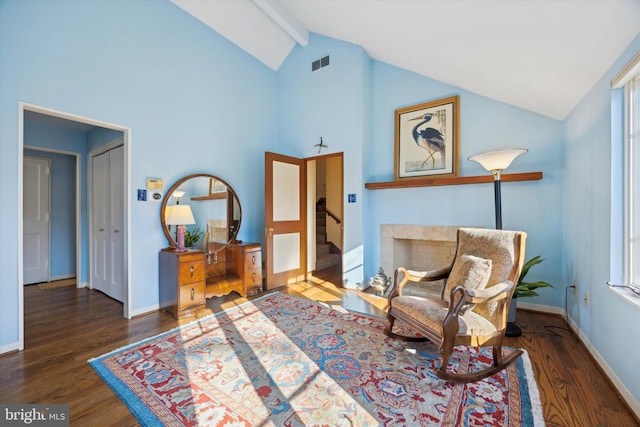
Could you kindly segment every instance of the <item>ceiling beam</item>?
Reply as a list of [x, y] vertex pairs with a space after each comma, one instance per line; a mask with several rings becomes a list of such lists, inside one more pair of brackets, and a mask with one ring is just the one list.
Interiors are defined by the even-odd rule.
[[307, 46], [309, 42], [309, 35], [308, 30], [290, 15], [277, 1], [271, 0], [252, 0], [256, 6], [257, 6], [291, 37], [299, 44], [302, 46]]

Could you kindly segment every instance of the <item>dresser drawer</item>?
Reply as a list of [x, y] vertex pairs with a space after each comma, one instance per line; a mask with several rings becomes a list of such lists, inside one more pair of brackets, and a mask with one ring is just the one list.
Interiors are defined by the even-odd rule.
[[246, 293], [249, 295], [253, 295], [262, 291], [262, 265], [261, 250], [254, 250], [245, 252], [244, 273]]
[[181, 285], [204, 280], [204, 260], [201, 258], [196, 260], [191, 261], [185, 260], [180, 262], [179, 267], [179, 284]]
[[178, 312], [197, 306], [202, 306], [205, 302], [205, 282], [203, 281], [197, 282], [179, 286], [179, 303]]
[[253, 251], [249, 251], [245, 252], [245, 259], [244, 266], [247, 271], [258, 268], [262, 269], [261, 268], [262, 261], [261, 258], [261, 250], [255, 250]]

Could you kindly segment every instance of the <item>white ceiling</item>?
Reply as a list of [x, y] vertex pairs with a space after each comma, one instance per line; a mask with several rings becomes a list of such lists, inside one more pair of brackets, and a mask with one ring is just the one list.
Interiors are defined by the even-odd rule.
[[309, 31], [363, 46], [371, 58], [459, 87], [463, 89], [553, 118], [562, 120], [593, 86], [640, 31], [640, 0], [171, 0], [176, 4], [276, 71], [296, 43], [305, 46]]

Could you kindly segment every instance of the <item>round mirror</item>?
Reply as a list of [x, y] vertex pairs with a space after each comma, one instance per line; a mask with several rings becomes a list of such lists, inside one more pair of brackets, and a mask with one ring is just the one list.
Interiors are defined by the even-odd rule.
[[[161, 207], [161, 221], [164, 233], [171, 246], [176, 246], [176, 233], [177, 225], [186, 225], [185, 246], [201, 249], [208, 253], [212, 247], [218, 248], [236, 240], [242, 217], [240, 203], [234, 190], [223, 180], [215, 176], [207, 174], [195, 174], [184, 177], [177, 182], [167, 191]], [[182, 207], [174, 209], [172, 216], [172, 208], [179, 205]]]

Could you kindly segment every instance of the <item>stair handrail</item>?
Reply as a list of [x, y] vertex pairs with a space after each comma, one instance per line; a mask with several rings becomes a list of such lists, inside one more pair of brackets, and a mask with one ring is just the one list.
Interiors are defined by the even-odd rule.
[[325, 207], [324, 212], [328, 215], [333, 219], [335, 220], [337, 224], [340, 224], [341, 222], [341, 220], [333, 213], [327, 209]]

